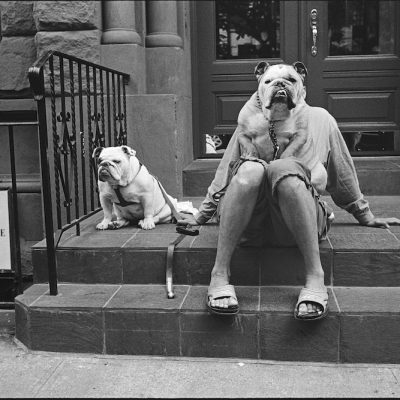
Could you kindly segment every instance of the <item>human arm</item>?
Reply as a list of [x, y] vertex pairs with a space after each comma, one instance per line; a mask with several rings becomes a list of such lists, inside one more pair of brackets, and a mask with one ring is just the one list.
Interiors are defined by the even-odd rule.
[[397, 218], [387, 218], [375, 217], [369, 207], [369, 203], [364, 197], [360, 190], [359, 183], [353, 161], [346, 144], [334, 118], [331, 117], [329, 123], [329, 152], [327, 164], [328, 179], [327, 190], [331, 195], [333, 200], [338, 206], [352, 214], [357, 221], [362, 225], [372, 227], [389, 228], [390, 225], [400, 225], [400, 220]]
[[240, 149], [240, 152], [241, 156], [246, 157], [259, 157], [259, 153], [257, 149], [252, 140], [252, 136], [244, 131], [238, 135], [238, 141]]

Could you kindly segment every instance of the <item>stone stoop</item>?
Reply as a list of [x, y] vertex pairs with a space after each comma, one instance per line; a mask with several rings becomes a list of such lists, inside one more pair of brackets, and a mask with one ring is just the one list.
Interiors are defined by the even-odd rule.
[[179, 285], [175, 287], [176, 298], [166, 299], [164, 285], [120, 285], [60, 284], [58, 296], [49, 296], [47, 284], [36, 284], [16, 299], [16, 337], [30, 349], [35, 350], [124, 355], [186, 356], [195, 357], [243, 358], [293, 361], [363, 363], [400, 363], [400, 316], [399, 312], [400, 288], [340, 287], [330, 287], [329, 314], [324, 320], [311, 322], [298, 321], [293, 318], [293, 312], [300, 286], [237, 286], [236, 291], [240, 302], [241, 312], [235, 317], [219, 317], [211, 315], [205, 309], [206, 286]]
[[[302, 361], [400, 363], [400, 306], [400, 227], [385, 229], [362, 227], [350, 215], [334, 206], [330, 198], [324, 198], [333, 206], [336, 218], [327, 240], [320, 245], [326, 283], [330, 291], [330, 314], [323, 321], [307, 322], [293, 320], [293, 311], [303, 280], [303, 260], [297, 248], [238, 248], [233, 258], [231, 283], [235, 285], [241, 310], [237, 317], [223, 318], [207, 314], [205, 300], [210, 273], [215, 258], [218, 228], [214, 222], [201, 226], [199, 237], [185, 237], [175, 252], [174, 279], [175, 299], [167, 299], [165, 285], [166, 246], [177, 237], [173, 224], [158, 225], [153, 231], [144, 231], [132, 226], [115, 231], [96, 231], [95, 226], [102, 214], [95, 214], [82, 228], [80, 238], [72, 231], [64, 235], [57, 254], [58, 263], [59, 295], [48, 295], [45, 249], [45, 242], [40, 242], [32, 248], [36, 283], [16, 300], [16, 338], [33, 350], [62, 351], [109, 354], [133, 354], [208, 357], [223, 357]], [[398, 196], [368, 196], [372, 210], [378, 216], [400, 216], [400, 201]], [[201, 198], [191, 199], [196, 207]]]

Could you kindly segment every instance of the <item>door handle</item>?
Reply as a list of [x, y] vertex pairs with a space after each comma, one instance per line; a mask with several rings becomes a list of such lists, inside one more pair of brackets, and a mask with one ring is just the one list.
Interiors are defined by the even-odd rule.
[[310, 13], [310, 25], [312, 32], [312, 36], [313, 44], [311, 48], [311, 55], [316, 57], [317, 53], [317, 38], [318, 34], [317, 23], [317, 14], [318, 14], [316, 9], [312, 9]]

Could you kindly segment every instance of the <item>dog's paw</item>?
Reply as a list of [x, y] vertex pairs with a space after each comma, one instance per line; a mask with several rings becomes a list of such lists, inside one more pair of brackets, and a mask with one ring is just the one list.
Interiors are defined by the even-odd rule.
[[150, 230], [155, 228], [155, 224], [153, 219], [152, 217], [150, 218], [146, 218], [142, 220], [139, 221], [138, 224], [141, 228], [146, 230]]
[[113, 221], [108, 224], [108, 229], [113, 229], [111, 230], [119, 229], [129, 224], [129, 222], [128, 220], [120, 219], [119, 220]]
[[99, 230], [106, 230], [111, 228], [109, 228], [110, 222], [108, 221], [104, 221], [103, 219], [103, 221], [96, 225], [96, 229]]

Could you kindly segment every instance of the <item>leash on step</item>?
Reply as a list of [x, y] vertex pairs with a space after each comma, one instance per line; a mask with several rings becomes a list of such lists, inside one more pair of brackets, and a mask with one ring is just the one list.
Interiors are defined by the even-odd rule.
[[[199, 234], [199, 230], [195, 229], [189, 225], [184, 226], [176, 226], [176, 232], [180, 234], [176, 239], [169, 244], [167, 250], [166, 273], [166, 284], [167, 298], [171, 299], [175, 297], [173, 289], [173, 274], [174, 256], [174, 252], [176, 247], [187, 235], [192, 236], [196, 236]], [[178, 211], [163, 187], [159, 180], [155, 178], [160, 188], [164, 198], [166, 202], [170, 208], [175, 222], [183, 218], [181, 214]]]

